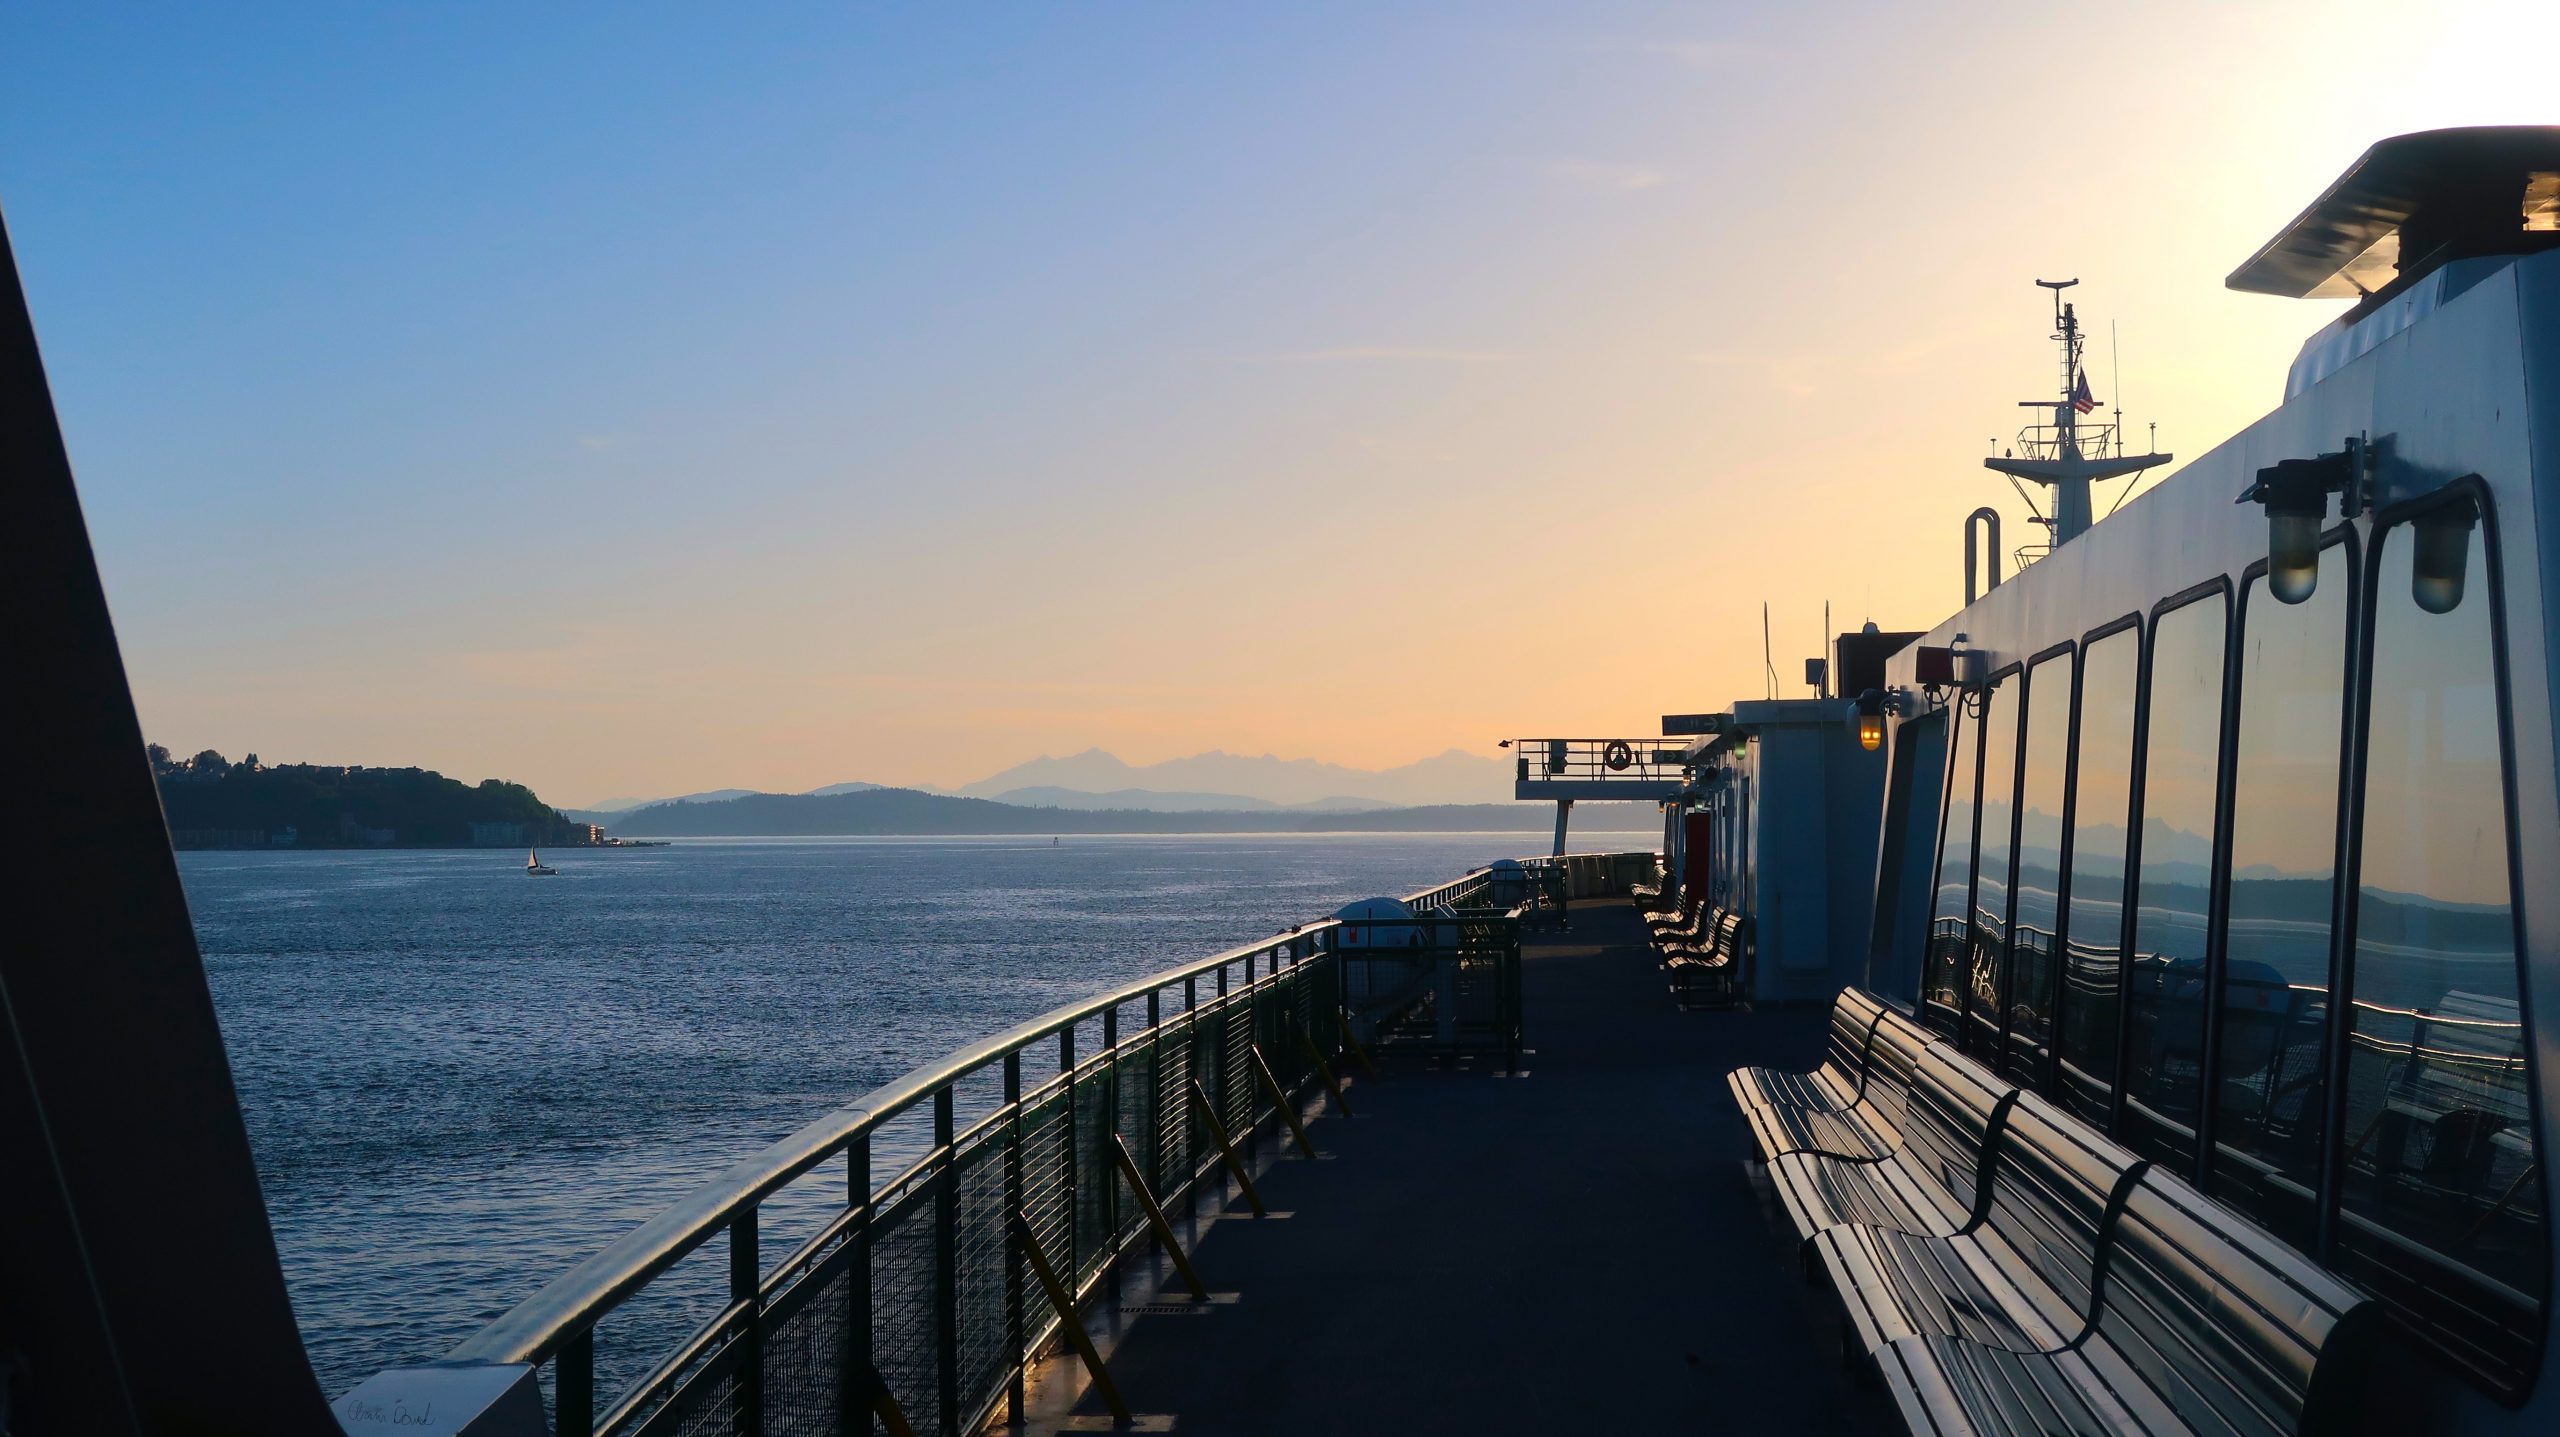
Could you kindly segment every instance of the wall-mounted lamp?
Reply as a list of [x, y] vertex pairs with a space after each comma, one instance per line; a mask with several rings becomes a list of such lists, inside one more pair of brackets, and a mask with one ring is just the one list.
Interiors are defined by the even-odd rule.
[[2462, 603], [2466, 582], [2468, 551], [2479, 511], [2468, 499], [2431, 509], [2413, 520], [2412, 599], [2425, 612], [2439, 615], [2451, 612]]
[[2252, 486], [2240, 494], [2235, 503], [2259, 502], [2266, 510], [2269, 523], [2269, 592], [2283, 604], [2300, 604], [2311, 596], [2317, 585], [2321, 526], [2327, 514], [2329, 493], [2347, 491], [2353, 476], [2352, 455], [2342, 452], [2309, 459], [2289, 459], [2259, 470]]
[[1863, 751], [1874, 752], [1881, 748], [1884, 736], [1885, 696], [1880, 690], [1868, 689], [1850, 703], [1850, 719]]

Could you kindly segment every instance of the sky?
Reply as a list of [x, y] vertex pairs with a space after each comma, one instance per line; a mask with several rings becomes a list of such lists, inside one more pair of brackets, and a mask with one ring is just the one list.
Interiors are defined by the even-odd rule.
[[1031, 756], [1103, 746], [1138, 764], [1215, 748], [1379, 767], [1521, 735], [1627, 733], [1763, 691], [1762, 602], [1784, 694], [1832, 627], [1928, 628], [1962, 602], [1960, 518], [1987, 501], [2024, 532], [2025, 506], [1977, 461], [2053, 383], [2046, 278], [2077, 277], [2096, 391], [2193, 457], [2275, 406], [2292, 351], [2339, 306], [2226, 292], [2221, 280], [2377, 138], [2440, 125], [2560, 121], [2560, 5], [2519, 4], [1601, 4], [56, 6], [0, 8], [0, 191], [147, 732], [174, 748], [518, 778], [559, 804], [632, 793], [972, 780]]

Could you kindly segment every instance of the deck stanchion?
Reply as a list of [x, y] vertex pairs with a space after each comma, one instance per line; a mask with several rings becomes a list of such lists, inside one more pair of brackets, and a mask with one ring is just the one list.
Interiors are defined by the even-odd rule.
[[759, 1241], [759, 1208], [750, 1205], [733, 1220], [730, 1227], [730, 1296], [742, 1313], [741, 1356], [736, 1375], [736, 1408], [740, 1432], [751, 1434], [762, 1433], [764, 1412], [763, 1314], [761, 1302], [761, 1273]]
[[[845, 1325], [843, 1366], [845, 1394], [840, 1408], [847, 1413], [879, 1409], [884, 1403], [892, 1411], [899, 1410], [872, 1358], [872, 1329], [871, 1182], [870, 1139], [867, 1133], [854, 1138], [847, 1146], [847, 1201], [856, 1218], [847, 1244], [850, 1254], [846, 1278], [847, 1321]], [[896, 1421], [905, 1423], [901, 1410]]]
[[1249, 1173], [1209, 1095], [1195, 1076], [1188, 1084], [1189, 1091], [1220, 1154], [1226, 1167], [1257, 1217], [1267, 1216], [1267, 1211], [1252, 1181]]
[[934, 1245], [937, 1294], [934, 1348], [940, 1397], [940, 1427], [945, 1437], [956, 1437], [959, 1419], [958, 1310], [958, 1215], [959, 1201], [953, 1089], [947, 1082], [935, 1090], [933, 1100], [934, 1139], [938, 1153], [938, 1168], [934, 1180]]
[[1374, 1081], [1381, 1076], [1369, 1052], [1358, 1040], [1350, 1023], [1347, 1012], [1337, 1008], [1335, 1015], [1340, 1036], [1348, 1052], [1352, 1054], [1364, 1072]]
[[1355, 1116], [1334, 1072], [1310, 1036], [1300, 1027], [1298, 1034], [1300, 1044], [1343, 1116], [1349, 1118]]
[[1073, 1300], [1039, 1244], [1035, 1232], [1018, 1209], [1007, 1216], [1014, 1240], [1058, 1315], [1062, 1334], [1085, 1366], [1096, 1391], [1100, 1395], [1116, 1420], [1124, 1426], [1134, 1424], [1134, 1417], [1122, 1399], [1088, 1333], [1079, 1318]]
[[[1024, 1300], [1023, 1270], [1020, 1255], [1008, 1246], [1005, 1279], [1007, 1340], [1013, 1358], [1007, 1393], [1009, 1422], [1018, 1427], [1023, 1422], [1026, 1396], [1026, 1325], [1023, 1318]], [[1003, 1099], [1009, 1112], [1006, 1129], [1006, 1211], [1020, 1211], [1024, 1203], [1022, 1080], [1019, 1050], [1007, 1053], [1002, 1065]]]
[[1063, 1092], [1065, 1131], [1063, 1178], [1066, 1258], [1071, 1272], [1077, 1268], [1076, 1232], [1079, 1212], [1079, 1174], [1082, 1166], [1077, 1129], [1079, 1102], [1075, 1077], [1076, 1059], [1075, 1025], [1071, 1022], [1059, 1031], [1059, 1060]]
[[593, 1370], [594, 1331], [590, 1326], [568, 1340], [554, 1357], [554, 1377], [556, 1392], [556, 1430], [559, 1437], [591, 1437], [595, 1416]]
[[[1124, 1058], [1119, 1046], [1118, 1023], [1119, 1009], [1116, 1003], [1102, 1012], [1102, 1055], [1104, 1060], [1099, 1075], [1103, 1084], [1098, 1121], [1091, 1139], [1096, 1143], [1094, 1171], [1102, 1189], [1098, 1196], [1102, 1217], [1103, 1246], [1107, 1250], [1113, 1247], [1121, 1230], [1117, 1185], [1107, 1175], [1106, 1141], [1116, 1129], [1121, 1093], [1121, 1066]], [[1117, 1293], [1118, 1275], [1113, 1271], [1112, 1280]]]
[[1316, 1157], [1316, 1152], [1293, 1103], [1274, 1075], [1258, 1044], [1248, 1046], [1250, 1062], [1295, 1139], [1304, 1156], [1311, 1159]]
[[1112, 1149], [1119, 1169], [1160, 1243], [1166, 1250], [1183, 1279], [1198, 1300], [1207, 1302], [1209, 1294], [1156, 1199], [1150, 1190], [1124, 1136], [1116, 1132], [1112, 1136]]
[[[1183, 979], [1184, 1081], [1195, 1088], [1200, 1067], [1200, 1038], [1204, 1026], [1199, 1015], [1197, 977], [1187, 976]], [[1186, 1212], [1196, 1219], [1199, 1203], [1200, 1185], [1197, 1179], [1198, 1161], [1196, 1144], [1191, 1139], [1191, 1125], [1186, 1122], [1184, 1131], [1186, 1160], [1192, 1164], [1193, 1179], [1184, 1185]]]

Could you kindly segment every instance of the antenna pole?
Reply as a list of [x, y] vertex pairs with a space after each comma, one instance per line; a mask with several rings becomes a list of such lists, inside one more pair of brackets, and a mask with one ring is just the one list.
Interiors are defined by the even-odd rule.
[[1770, 630], [1769, 604], [1764, 600], [1763, 606], [1765, 691], [1768, 698], [1776, 699], [1776, 684]]

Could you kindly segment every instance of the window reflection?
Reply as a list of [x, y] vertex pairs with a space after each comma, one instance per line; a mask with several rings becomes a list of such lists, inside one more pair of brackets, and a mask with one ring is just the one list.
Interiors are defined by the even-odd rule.
[[2019, 681], [2013, 678], [1996, 685], [1988, 695], [1982, 725], [1984, 740], [1973, 917], [1967, 941], [1967, 1020], [1962, 1041], [1967, 1051], [1981, 1055], [1985, 1062], [1996, 1062], [2001, 1032], [2001, 982], [2004, 964], [2017, 759]]
[[2008, 994], [2009, 1023], [2004, 1066], [2021, 1083], [2041, 1089], [2049, 1067], [2063, 823], [2063, 805], [2069, 748], [2072, 660], [2068, 653], [2047, 659], [2030, 671], [2024, 741], [2024, 770], [2020, 785], [2016, 883], [2012, 901]]
[[2444, 613], [2430, 613], [2412, 598], [2416, 524], [2386, 532], [2375, 587], [2367, 754], [2346, 1060], [2339, 1266], [2392, 1303], [2418, 1329], [2496, 1388], [2520, 1385], [2541, 1342], [2546, 1199], [2538, 1173], [2512, 916], [2491, 607], [2480, 531], [2468, 533], [2467, 584]]
[[2313, 1246], [2324, 1117], [2336, 816], [2351, 559], [2346, 545], [2322, 550], [2315, 591], [2300, 605], [2279, 603], [2254, 579], [2243, 601], [2221, 1029], [2218, 1046], [2213, 1191], [2298, 1247]]
[[1959, 705], [1955, 716], [1950, 764], [1952, 770], [1932, 908], [1932, 919], [1924, 964], [1923, 1013], [1936, 1027], [1951, 1030], [1960, 1007], [1959, 982], [1968, 941], [1979, 734], [1979, 724], [1965, 719]]
[[2164, 614], [2155, 623], [2149, 698], [2143, 818], [2129, 979], [2123, 1134], [2128, 1145], [2150, 1157], [2188, 1168], [2194, 1159], [2203, 1030], [2207, 900], [2212, 852], [2227, 601], [2218, 594]]
[[2103, 1128], [2113, 1108], [2123, 944], [2123, 899], [2130, 804], [2139, 632], [2130, 628], [2089, 643], [2082, 657], [2066, 947], [2058, 1014], [2059, 1094], [2066, 1107]]

